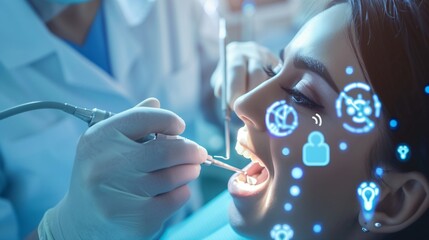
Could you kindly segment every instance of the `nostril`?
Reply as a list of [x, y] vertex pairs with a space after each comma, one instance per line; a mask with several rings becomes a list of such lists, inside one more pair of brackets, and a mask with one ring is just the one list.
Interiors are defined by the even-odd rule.
[[245, 125], [249, 126], [256, 127], [256, 125], [252, 120], [247, 117], [243, 115], [240, 115], [239, 117], [245, 124]]

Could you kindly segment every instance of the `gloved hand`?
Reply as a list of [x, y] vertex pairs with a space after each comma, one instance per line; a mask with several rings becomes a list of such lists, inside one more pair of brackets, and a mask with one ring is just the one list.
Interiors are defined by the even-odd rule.
[[[280, 63], [280, 59], [273, 54], [268, 49], [253, 42], [233, 42], [227, 45], [227, 101], [232, 110], [235, 101], [237, 98], [251, 90], [269, 78], [269, 77], [264, 70], [268, 65], [274, 68]], [[223, 91], [222, 86], [223, 79], [222, 76], [222, 65], [220, 62], [212, 76], [211, 81], [216, 96], [220, 97]]]
[[174, 113], [159, 108], [159, 102], [155, 99], [148, 99], [137, 106], [98, 123], [88, 129], [79, 141], [69, 191], [61, 202], [46, 213], [39, 226], [38, 233], [40, 239], [149, 239], [155, 236], [167, 219], [186, 202], [190, 195], [190, 191], [186, 184], [199, 176], [201, 163], [207, 158], [207, 151], [193, 142], [184, 138], [174, 139], [157, 139], [142, 143], [134, 141], [152, 133], [159, 133], [167, 135], [177, 135], [183, 133], [185, 126], [184, 121]]

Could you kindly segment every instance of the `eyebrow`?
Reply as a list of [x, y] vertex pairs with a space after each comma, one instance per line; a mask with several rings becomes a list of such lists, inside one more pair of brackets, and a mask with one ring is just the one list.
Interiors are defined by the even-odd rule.
[[294, 66], [297, 68], [301, 69], [308, 70], [317, 74], [324, 79], [329, 86], [336, 92], [339, 94], [339, 90], [337, 86], [333, 80], [330, 74], [325, 65], [321, 62], [313, 58], [307, 56], [299, 55], [299, 54], [295, 56], [294, 61]]

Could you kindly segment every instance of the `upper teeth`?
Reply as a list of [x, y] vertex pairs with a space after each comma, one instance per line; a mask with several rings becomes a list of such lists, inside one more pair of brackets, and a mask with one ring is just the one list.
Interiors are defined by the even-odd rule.
[[243, 154], [244, 148], [244, 147], [237, 142], [236, 146], [235, 147], [236, 152], [241, 155]]
[[260, 159], [255, 155], [251, 152], [243, 147], [238, 141], [235, 147], [235, 148], [235, 149], [239, 155], [241, 155], [246, 158], [259, 163], [261, 166], [265, 166], [264, 165]]

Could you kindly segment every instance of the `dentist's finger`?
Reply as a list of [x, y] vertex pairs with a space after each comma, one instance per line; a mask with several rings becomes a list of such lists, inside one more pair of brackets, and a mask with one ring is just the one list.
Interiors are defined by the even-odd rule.
[[148, 98], [144, 100], [135, 106], [136, 107], [145, 107], [160, 108], [160, 103], [158, 99], [156, 98], [150, 97], [152, 98]]
[[201, 165], [197, 164], [187, 164], [176, 166], [146, 174], [134, 182], [137, 187], [135, 194], [142, 196], [149, 197], [153, 197], [173, 190], [194, 180], [199, 176], [201, 169]]
[[176, 114], [170, 111], [162, 109], [147, 107], [136, 107], [117, 114], [99, 123], [88, 129], [88, 134], [99, 131], [119, 131], [131, 140], [137, 140], [151, 133], [159, 133], [167, 135], [180, 135], [185, 130], [185, 122]]
[[227, 78], [227, 90], [226, 88], [227, 96], [227, 102], [231, 108], [236, 99], [247, 92], [248, 84], [248, 65], [247, 59], [241, 56], [238, 56], [232, 59], [228, 65], [227, 70], [228, 73]]
[[187, 164], [202, 164], [208, 157], [207, 151], [193, 141], [185, 139], [157, 139], [145, 143], [140, 146], [135, 147], [133, 151], [124, 153], [123, 154], [134, 166], [137, 171], [144, 172], [152, 172], [158, 170], [167, 168], [178, 165]]

